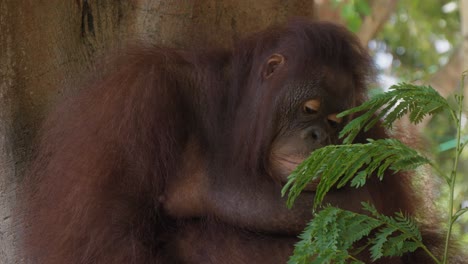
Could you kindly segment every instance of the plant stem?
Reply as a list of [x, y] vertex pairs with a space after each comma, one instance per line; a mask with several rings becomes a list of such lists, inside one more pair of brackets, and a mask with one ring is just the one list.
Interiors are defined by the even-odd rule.
[[432, 253], [426, 246], [419, 241], [414, 239], [412, 240], [416, 242], [417, 243], [421, 243], [420, 245], [423, 250], [433, 259], [436, 264], [440, 264], [441, 263], [438, 258], [434, 255]]
[[448, 228], [445, 243], [443, 260], [442, 263], [444, 264], [448, 263], [448, 254], [450, 239], [452, 231], [454, 214], [453, 215], [454, 199], [454, 189], [457, 176], [457, 172], [459, 159], [462, 150], [461, 137], [461, 122], [463, 107], [463, 100], [464, 80], [466, 75], [466, 71], [462, 76], [461, 83], [460, 94], [457, 99], [458, 108], [457, 119], [456, 118], [457, 126], [457, 144], [455, 152], [455, 159], [453, 165], [452, 171], [449, 180], [449, 193], [450, 197], [449, 197], [448, 220]]

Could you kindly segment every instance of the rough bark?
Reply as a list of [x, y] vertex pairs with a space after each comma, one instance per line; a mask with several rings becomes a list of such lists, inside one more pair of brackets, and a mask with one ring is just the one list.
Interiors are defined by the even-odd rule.
[[50, 107], [61, 98], [75, 89], [79, 89], [81, 83], [90, 73], [99, 74], [107, 69], [95, 66], [96, 59], [111, 50], [117, 50], [129, 42], [140, 41], [175, 47], [201, 47], [220, 45], [229, 46], [234, 41], [245, 34], [261, 29], [273, 23], [281, 23], [293, 16], [312, 16], [314, 3], [307, 0], [261, 0], [257, 1], [243, 0], [209, 0], [197, 1], [175, 0], [95, 0], [54, 0], [46, 1], [24, 0], [1, 0], [0, 5], [0, 177], [0, 263], [21, 263], [21, 260], [15, 260], [14, 246], [21, 234], [20, 223], [13, 221], [12, 216], [16, 193], [15, 187], [21, 176], [34, 146], [34, 137], [41, 122]]
[[13, 47], [14, 43], [11, 37], [12, 29], [5, 21], [11, 18], [9, 15], [9, 8], [4, 2], [0, 2], [0, 75], [0, 171], [0, 263], [14, 263], [14, 258], [15, 254], [13, 245], [16, 233], [13, 232], [12, 211], [14, 204], [15, 193], [14, 189], [15, 163], [13, 158], [12, 125], [12, 116], [14, 103], [13, 101], [14, 97], [12, 88], [15, 84], [15, 73], [13, 69], [14, 52]]

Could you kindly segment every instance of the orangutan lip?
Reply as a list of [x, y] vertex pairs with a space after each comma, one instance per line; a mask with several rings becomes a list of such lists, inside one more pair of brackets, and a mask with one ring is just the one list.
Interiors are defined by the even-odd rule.
[[[296, 157], [282, 157], [278, 159], [281, 162], [283, 166], [283, 170], [281, 173], [280, 180], [283, 185], [285, 185], [288, 181], [288, 175], [289, 175], [306, 159], [305, 156], [300, 155], [302, 156]], [[306, 192], [315, 192], [317, 188], [320, 181], [320, 178], [316, 178], [308, 184], [305, 187], [303, 191]]]
[[320, 182], [320, 178], [316, 178], [318, 179], [315, 179], [307, 184], [305, 188], [304, 187], [304, 191], [310, 191], [315, 192], [317, 189], [318, 185]]

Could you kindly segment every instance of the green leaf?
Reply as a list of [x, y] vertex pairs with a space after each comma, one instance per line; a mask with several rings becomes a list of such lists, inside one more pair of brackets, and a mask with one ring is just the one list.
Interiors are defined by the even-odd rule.
[[[332, 145], [316, 150], [293, 171], [282, 191], [283, 196], [288, 194], [287, 202], [290, 207], [310, 181], [321, 178], [315, 193], [314, 209], [318, 209], [326, 194], [333, 188], [340, 188], [348, 184], [354, 187], [362, 187], [369, 177], [375, 176], [382, 180], [389, 171], [398, 172], [404, 170], [411, 170], [430, 162], [427, 158], [395, 139], [382, 139], [376, 140], [368, 139], [368, 143], [350, 144], [362, 130], [367, 131], [379, 123], [390, 129], [397, 119], [407, 115], [412, 123], [421, 122], [426, 115], [430, 115], [446, 110], [453, 112], [446, 100], [429, 86], [416, 86], [404, 83], [392, 87], [388, 93], [379, 95], [357, 107], [341, 113], [339, 117], [360, 112], [340, 133], [345, 145]], [[318, 212], [300, 236], [301, 241], [295, 247], [294, 254], [287, 263], [362, 263], [353, 254], [369, 249], [371, 258], [375, 260], [388, 256], [399, 256], [422, 247], [427, 251], [422, 243], [421, 235], [414, 220], [400, 212], [393, 217], [381, 214], [370, 204], [362, 203], [364, 209], [370, 215], [364, 215], [328, 206]], [[368, 237], [368, 243], [355, 245], [358, 240]], [[468, 210], [460, 210], [455, 215], [455, 219]], [[430, 256], [436, 261], [436, 257]]]
[[349, 30], [355, 33], [358, 32], [362, 24], [362, 19], [358, 16], [360, 15], [355, 14], [354, 16], [351, 16], [346, 19], [346, 22]]
[[355, 8], [358, 13], [363, 15], [366, 16], [370, 15], [371, 13], [371, 9], [368, 3], [368, 1], [364, 0], [355, 0]]
[[360, 214], [330, 206], [325, 207], [319, 212], [314, 214], [314, 218], [307, 226], [304, 231], [300, 236], [300, 241], [296, 244], [293, 255], [288, 262], [289, 264], [330, 263], [363, 263], [352, 255], [356, 246], [355, 243], [367, 237], [369, 239], [369, 243], [360, 248], [359, 252], [364, 249], [368, 249], [373, 260], [377, 260], [382, 257], [389, 256], [400, 256], [408, 252], [413, 252], [418, 248], [423, 246], [420, 233], [414, 221], [401, 213], [397, 213], [394, 217], [385, 216], [377, 212], [376, 208], [367, 203], [362, 203], [364, 210], [368, 211], [370, 215]]
[[355, 13], [354, 5], [350, 3], [346, 3], [348, 4], [344, 4], [341, 10], [341, 17], [347, 20], [348, 19], [351, 17], [357, 16], [356, 15], [356, 11]]
[[[313, 221], [311, 221], [300, 236], [301, 241], [297, 243], [293, 255], [288, 262], [290, 264], [306, 264], [315, 263], [319, 264], [326, 263], [349, 263], [351, 256], [348, 249], [352, 249], [353, 244], [368, 235], [375, 228], [379, 226], [379, 222], [369, 216], [363, 215], [333, 207], [327, 207], [315, 214]], [[355, 260], [353, 263], [363, 263]]]
[[376, 124], [381, 118], [385, 118], [381, 125], [391, 129], [393, 123], [407, 114], [409, 114], [409, 120], [416, 124], [422, 121], [425, 116], [435, 114], [445, 110], [450, 110], [448, 103], [444, 98], [440, 96], [436, 90], [429, 86], [420, 86], [404, 83], [391, 86], [389, 92], [375, 96], [375, 97], [359, 106], [345, 111], [339, 114], [338, 117], [343, 117], [352, 114], [364, 111], [365, 113], [348, 123], [340, 133], [340, 138], [344, 138], [344, 144], [350, 144], [362, 129], [367, 130]]
[[351, 182], [351, 185], [356, 187], [363, 186], [368, 178], [375, 174], [382, 179], [386, 170], [389, 169], [397, 172], [403, 170], [408, 170], [413, 169], [421, 165], [429, 163], [429, 160], [412, 149], [395, 139], [381, 139], [379, 140], [370, 140], [365, 144], [339, 145], [332, 145], [316, 150], [303, 162], [292, 173], [282, 191], [283, 197], [288, 192], [288, 199], [287, 203], [290, 208], [297, 198], [310, 181], [320, 177], [320, 181], [316, 190], [314, 202], [314, 208], [320, 205], [328, 191], [333, 188], [340, 188]]

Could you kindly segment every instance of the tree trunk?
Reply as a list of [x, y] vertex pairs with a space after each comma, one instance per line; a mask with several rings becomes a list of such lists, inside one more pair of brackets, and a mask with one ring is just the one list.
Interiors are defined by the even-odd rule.
[[91, 72], [98, 74], [106, 70], [95, 66], [95, 62], [102, 54], [111, 50], [116, 50], [135, 40], [174, 47], [194, 48], [219, 45], [230, 46], [235, 40], [248, 33], [259, 30], [273, 23], [281, 23], [293, 16], [301, 16], [312, 17], [314, 1], [306, 0], [260, 0], [256, 1], [244, 0], [211, 0], [197, 1], [175, 0], [101, 0], [97, 1], [87, 0], [52, 0], [46, 1], [24, 0], [1, 0], [0, 6], [0, 96], [2, 100], [0, 111], [0, 263], [22, 263], [15, 258], [15, 246], [21, 239], [21, 223], [15, 222], [12, 216], [16, 193], [16, 184], [20, 179], [34, 145], [33, 139], [42, 120], [50, 107], [67, 93], [80, 88], [79, 84]]
[[13, 231], [12, 210], [14, 206], [15, 188], [15, 162], [13, 158], [13, 112], [14, 100], [13, 87], [15, 84], [15, 73], [13, 67], [14, 56], [13, 47], [13, 41], [11, 37], [12, 29], [9, 24], [3, 22], [9, 19], [9, 11], [4, 2], [0, 2], [0, 92], [0, 185], [0, 263], [14, 263], [14, 248], [13, 244], [15, 235]]

